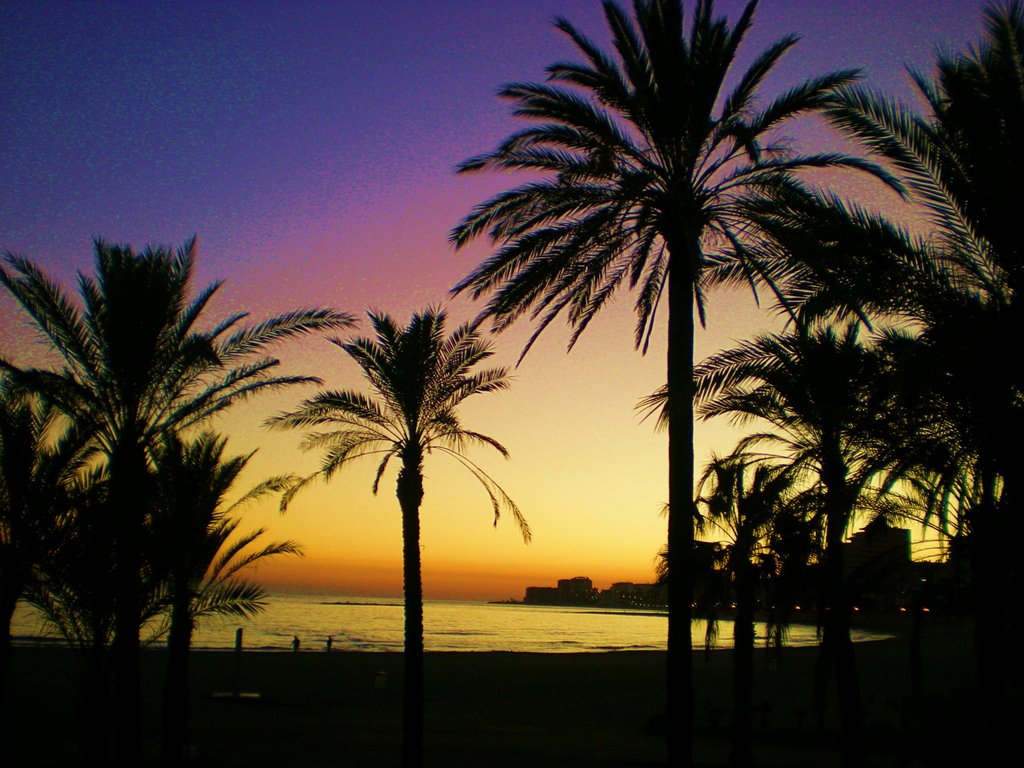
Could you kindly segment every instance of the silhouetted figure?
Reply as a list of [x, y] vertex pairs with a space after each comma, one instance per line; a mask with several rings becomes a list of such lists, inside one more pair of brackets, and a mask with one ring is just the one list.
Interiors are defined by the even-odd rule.
[[326, 639], [326, 650], [328, 653], [331, 652], [333, 643], [333, 636], [328, 636]]
[[240, 627], [235, 630], [234, 653], [234, 693], [237, 698], [240, 692], [240, 663], [243, 646], [243, 628]]
[[300, 647], [300, 640], [298, 636], [294, 636], [292, 641], [291, 646], [293, 652], [297, 652]]

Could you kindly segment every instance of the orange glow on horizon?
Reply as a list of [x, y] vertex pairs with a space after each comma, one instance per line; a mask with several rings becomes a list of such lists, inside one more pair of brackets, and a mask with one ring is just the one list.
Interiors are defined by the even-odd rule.
[[[249, 576], [270, 591], [297, 591], [356, 597], [382, 597], [402, 599], [402, 564], [397, 560], [384, 564], [318, 558], [282, 558], [276, 562], [263, 564]], [[575, 576], [588, 576], [598, 589], [605, 589], [617, 582], [653, 583], [653, 561], [650, 569], [627, 572], [597, 567], [576, 572], [564, 569], [560, 572], [494, 572], [454, 562], [448, 566], [424, 567], [423, 576], [424, 594], [427, 599], [471, 600], [475, 601], [522, 600], [527, 586], [555, 586], [558, 580]]]

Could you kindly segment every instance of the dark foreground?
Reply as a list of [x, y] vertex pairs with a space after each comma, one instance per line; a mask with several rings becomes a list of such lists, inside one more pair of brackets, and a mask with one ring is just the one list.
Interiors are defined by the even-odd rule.
[[[653, 766], [663, 764], [663, 653], [623, 652], [600, 654], [433, 653], [427, 656], [426, 764], [431, 767]], [[193, 652], [190, 766], [358, 767], [399, 765], [401, 654], [250, 652], [237, 659], [232, 652]], [[908, 639], [859, 644], [858, 659], [867, 712], [869, 766], [974, 765], [974, 673], [966, 627], [945, 627], [925, 633], [923, 699], [911, 698]], [[823, 715], [815, 711], [812, 680], [816, 649], [787, 649], [780, 663], [770, 666], [762, 650], [757, 658], [755, 753], [760, 766], [840, 766], [834, 691], [831, 686]], [[63, 766], [77, 763], [72, 654], [64, 649], [15, 647], [10, 726], [0, 766]], [[730, 651], [695, 656], [698, 743], [695, 752], [699, 766], [727, 763], [731, 689]], [[147, 746], [155, 753], [162, 651], [145, 653]], [[260, 693], [259, 699], [211, 696], [236, 690]]]

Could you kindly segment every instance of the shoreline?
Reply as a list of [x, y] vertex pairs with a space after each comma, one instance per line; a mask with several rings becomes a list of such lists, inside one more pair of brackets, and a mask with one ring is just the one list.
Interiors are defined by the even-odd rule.
[[[894, 638], [909, 638], [913, 630], [913, 618], [908, 614], [855, 614], [851, 622], [851, 629], [855, 634], [854, 641], [856, 645]], [[490, 652], [541, 653], [609, 653], [638, 650], [656, 652], [665, 650], [664, 646], [635, 645], [619, 647], [611, 646], [580, 650], [519, 650], [503, 648], [458, 649], [452, 648], [428, 649], [427, 653], [467, 653]], [[19, 633], [12, 636], [12, 646], [31, 648], [69, 648], [64, 639], [53, 635]], [[923, 624], [924, 631], [966, 631], [973, 627], [972, 620], [933, 615], [926, 618]], [[604, 616], [621, 616], [645, 618], [667, 616], [660, 612], [631, 609], [594, 609], [566, 606], [549, 606], [553, 608], [565, 607], [576, 613]], [[401, 637], [393, 647], [381, 647], [388, 643], [376, 643], [371, 647], [346, 646], [343, 640], [335, 640], [333, 652], [369, 653], [402, 653]], [[727, 651], [732, 649], [731, 612], [719, 617], [720, 627], [717, 641], [712, 651]], [[193, 642], [192, 651], [234, 652], [233, 633], [224, 632], [224, 639], [213, 644], [203, 644], [202, 639]], [[244, 645], [243, 652], [291, 652], [290, 637], [280, 639], [280, 644]], [[704, 619], [696, 618], [693, 636], [693, 651], [703, 653], [703, 631], [700, 627]], [[814, 632], [818, 628], [816, 623], [809, 621], [794, 621], [787, 624], [787, 629], [799, 629], [805, 634]], [[756, 649], [764, 650], [764, 616], [756, 616]], [[325, 648], [314, 640], [300, 648], [300, 653], [323, 653]], [[786, 644], [785, 648], [799, 648], [817, 645], [817, 639], [810, 643], [806, 637]], [[142, 642], [145, 649], [159, 650], [166, 640], [161, 639]], [[327, 603], [331, 605], [377, 605], [360, 603]]]
[[[652, 766], [664, 763], [664, 651], [627, 650], [602, 652], [543, 653], [498, 651], [426, 652], [426, 766], [474, 765], [487, 767]], [[194, 756], [188, 766], [359, 766], [387, 768], [399, 765], [402, 653], [349, 651], [318, 652], [195, 650], [191, 654], [190, 742]], [[968, 628], [926, 627], [923, 639], [923, 702], [916, 711], [910, 692], [908, 637], [856, 644], [867, 718], [867, 743], [871, 766], [971, 764], [974, 669]], [[755, 657], [755, 750], [759, 766], [839, 766], [837, 706], [832, 685], [820, 711], [814, 703], [815, 647], [786, 648], [775, 661], [761, 647]], [[69, 649], [19, 646], [12, 649], [12, 691], [5, 765], [61, 766], [75, 763], [77, 755], [74, 687], [70, 683], [75, 657]], [[694, 651], [697, 766], [725, 765], [728, 759], [732, 669], [730, 650]], [[149, 752], [155, 750], [164, 651], [150, 648], [143, 653], [145, 739]], [[944, 710], [957, 729], [939, 741], [926, 717]], [[234, 692], [259, 693], [259, 698], [223, 696]]]

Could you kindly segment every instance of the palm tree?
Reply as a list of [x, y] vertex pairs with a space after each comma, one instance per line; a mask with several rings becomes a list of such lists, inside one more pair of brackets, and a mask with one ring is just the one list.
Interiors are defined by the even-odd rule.
[[[780, 206], [771, 216], [789, 220], [776, 223], [799, 234], [784, 237], [791, 262], [808, 268], [807, 296], [818, 309], [853, 308], [886, 314], [909, 325], [901, 346], [913, 346], [913, 365], [929, 372], [923, 387], [909, 395], [931, 406], [916, 430], [905, 435], [921, 445], [915, 431], [937, 436], [950, 454], [966, 458], [982, 494], [968, 512], [972, 568], [975, 591], [975, 627], [980, 685], [992, 738], [984, 738], [994, 761], [1004, 750], [1001, 741], [1014, 731], [1008, 715], [1006, 680], [1024, 681], [1024, 669], [1011, 649], [1023, 621], [1004, 591], [1024, 589], [1024, 572], [1012, 547], [1024, 530], [1017, 507], [1024, 492], [1024, 462], [1019, 451], [1010, 450], [1024, 426], [1023, 381], [1018, 366], [1003, 364], [1009, 350], [1017, 348], [1024, 326], [1021, 293], [1024, 282], [1024, 260], [1017, 231], [1016, 195], [1005, 193], [1006, 184], [1024, 176], [1024, 149], [1019, 139], [1024, 131], [1024, 10], [1018, 1], [992, 4], [984, 11], [985, 35], [980, 44], [965, 51], [938, 54], [934, 77], [911, 73], [925, 108], [924, 114], [885, 96], [860, 89], [844, 89], [827, 113], [831, 122], [895, 168], [906, 182], [928, 225], [923, 236], [913, 237], [887, 223], [884, 218], [859, 212], [857, 229], [836, 225], [848, 213], [833, 199], [790, 212]], [[793, 244], [799, 242], [831, 244], [802, 254]]]
[[[484, 234], [500, 248], [453, 289], [477, 298], [491, 294], [484, 312], [500, 331], [527, 313], [538, 323], [526, 349], [561, 314], [574, 329], [569, 347], [620, 288], [637, 289], [635, 342], [646, 349], [662, 300], [667, 301], [667, 378], [669, 398], [669, 557], [678, 561], [669, 576], [668, 700], [670, 764], [689, 763], [693, 713], [690, 623], [692, 586], [690, 560], [693, 547], [693, 360], [694, 310], [703, 320], [705, 292], [716, 273], [724, 280], [755, 284], [763, 275], [744, 255], [758, 232], [744, 212], [751, 198], [771, 189], [800, 187], [795, 172], [805, 168], [858, 167], [889, 177], [867, 163], [836, 154], [794, 155], [777, 133], [786, 120], [821, 109], [834, 89], [855, 80], [855, 71], [836, 72], [804, 81], [758, 110], [756, 100], [764, 80], [798, 39], [790, 35], [768, 46], [738, 77], [727, 77], [754, 16], [756, 2], [748, 3], [734, 26], [715, 16], [713, 0], [698, 0], [688, 31], [679, 0], [634, 0], [632, 21], [613, 1], [603, 5], [615, 52], [610, 56], [563, 18], [555, 23], [582, 54], [584, 62], [558, 62], [547, 69], [550, 84], [511, 83], [500, 92], [531, 125], [509, 137], [498, 149], [463, 162], [459, 172], [526, 171], [531, 180], [478, 205], [450, 234], [457, 248]], [[737, 270], [712, 273], [708, 269], [735, 259], [746, 265]]]
[[240, 521], [229, 514], [242, 504], [287, 487], [290, 477], [271, 477], [253, 488], [232, 505], [225, 505], [225, 497], [253, 454], [224, 459], [226, 441], [206, 431], [187, 444], [175, 435], [166, 435], [157, 459], [157, 504], [149, 532], [160, 547], [154, 546], [153, 575], [161, 584], [170, 613], [167, 672], [164, 695], [164, 724], [161, 743], [162, 765], [179, 765], [187, 725], [188, 653], [196, 620], [203, 615], [222, 614], [250, 617], [263, 609], [265, 592], [258, 585], [236, 579], [238, 571], [264, 558], [282, 554], [301, 554], [301, 550], [293, 541], [275, 542], [247, 552], [247, 548], [261, 538], [265, 530], [258, 529], [229, 542]]
[[734, 726], [731, 764], [738, 767], [753, 765], [752, 739], [755, 626], [758, 581], [763, 581], [768, 566], [775, 563], [770, 549], [776, 524], [786, 512], [786, 507], [793, 490], [794, 476], [783, 465], [769, 463], [749, 455], [735, 453], [726, 457], [712, 457], [700, 479], [697, 492], [697, 506], [706, 510], [705, 520], [721, 530], [728, 542], [724, 549], [726, 569], [731, 576], [734, 602]]
[[113, 583], [115, 611], [114, 646], [116, 722], [119, 763], [126, 768], [140, 764], [139, 630], [143, 604], [142, 572], [144, 525], [152, 501], [150, 462], [160, 436], [170, 428], [183, 429], [261, 391], [318, 380], [310, 377], [277, 374], [278, 361], [263, 352], [270, 343], [319, 330], [351, 326], [352, 317], [327, 309], [299, 310], [247, 327], [241, 324], [247, 314], [235, 314], [205, 331], [197, 326], [221, 283], [214, 283], [189, 300], [197, 247], [193, 238], [177, 251], [151, 248], [137, 254], [129, 247], [95, 242], [96, 277], [79, 275], [80, 310], [59, 286], [29, 260], [7, 253], [0, 280], [59, 355], [64, 367], [57, 371], [18, 368], [13, 362], [0, 357], [0, 366], [16, 381], [41, 392], [94, 437], [109, 469], [109, 511], [114, 539]]
[[[725, 536], [725, 541], [697, 549], [695, 578], [702, 587], [695, 592], [695, 612], [706, 621], [705, 649], [708, 653], [718, 638], [719, 606], [732, 603], [734, 611], [734, 721], [732, 765], [753, 765], [752, 749], [754, 618], [759, 583], [767, 602], [766, 646], [776, 652], [782, 648], [793, 613], [794, 596], [804, 591], [810, 564], [817, 550], [812, 522], [807, 517], [806, 498], [794, 490], [794, 474], [782, 465], [768, 462], [765, 457], [736, 451], [725, 458], [712, 457], [698, 483], [696, 507], [707, 511], [697, 519], [697, 531], [706, 536], [714, 526]], [[659, 582], [664, 583], [668, 576], [667, 550], [660, 551], [655, 567]], [[645, 409], [664, 409], [664, 392], [644, 400]], [[731, 583], [725, 582], [720, 576], [727, 575]]]
[[169, 611], [168, 658], [164, 691], [161, 766], [179, 766], [187, 730], [188, 661], [193, 629], [198, 618], [205, 615], [234, 615], [247, 619], [264, 609], [265, 591], [257, 585], [237, 578], [241, 570], [266, 558], [284, 554], [301, 554], [301, 548], [293, 541], [273, 542], [251, 550], [265, 532], [262, 528], [233, 539], [240, 520], [231, 516], [241, 505], [287, 487], [290, 477], [272, 477], [258, 484], [231, 505], [225, 499], [253, 454], [225, 458], [226, 440], [206, 431], [187, 443], [173, 433], [165, 436], [156, 460], [156, 505], [147, 533], [153, 537], [151, 566], [155, 587]]
[[60, 415], [52, 405], [29, 393], [17, 390], [6, 376], [0, 375], [0, 739], [5, 728], [6, 716], [2, 710], [7, 700], [7, 683], [9, 672], [11, 621], [17, 602], [25, 597], [37, 572], [49, 559], [56, 544], [56, 532], [60, 520], [71, 504], [69, 486], [88, 458], [87, 441], [67, 423], [61, 423]]
[[762, 335], [735, 348], [711, 356], [694, 369], [702, 418], [726, 416], [741, 424], [755, 420], [769, 423], [771, 430], [752, 433], [739, 442], [738, 451], [762, 445], [789, 464], [793, 473], [803, 477], [808, 486], [804, 496], [820, 503], [819, 523], [823, 533], [821, 619], [823, 626], [822, 665], [834, 666], [847, 765], [863, 765], [863, 713], [853, 644], [850, 635], [850, 603], [844, 576], [842, 543], [861, 503], [871, 494], [883, 471], [896, 463], [885, 443], [877, 439], [884, 416], [878, 407], [878, 356], [858, 341], [858, 325], [850, 323], [840, 333], [828, 326], [814, 331], [801, 326], [788, 335]]
[[286, 507], [299, 489], [317, 477], [327, 480], [350, 461], [366, 456], [380, 457], [372, 488], [375, 494], [392, 458], [400, 463], [395, 492], [402, 514], [405, 617], [403, 728], [403, 766], [422, 764], [423, 716], [423, 625], [419, 511], [424, 492], [423, 464], [427, 454], [436, 453], [452, 457], [472, 474], [488, 493], [496, 525], [503, 507], [511, 513], [526, 543], [531, 537], [529, 526], [514, 502], [493, 479], [464, 453], [470, 444], [491, 447], [507, 458], [507, 450], [494, 438], [462, 427], [456, 408], [470, 396], [506, 389], [509, 383], [506, 368], [473, 369], [492, 355], [491, 347], [473, 326], [465, 323], [446, 336], [446, 312], [430, 309], [414, 315], [404, 329], [385, 313], [368, 313], [376, 338], [358, 337], [349, 341], [331, 340], [357, 363], [373, 392], [371, 397], [352, 390], [324, 391], [303, 402], [296, 410], [275, 417], [269, 424], [279, 427], [324, 430], [308, 434], [304, 447], [325, 451], [321, 470], [292, 487], [282, 498], [282, 508]]
[[[112, 694], [111, 689], [112, 668], [110, 646], [114, 631], [114, 613], [113, 564], [115, 559], [113, 523], [108, 511], [108, 486], [105, 468], [99, 464], [78, 475], [68, 485], [69, 506], [59, 517], [50, 535], [47, 556], [38, 569], [25, 598], [39, 610], [44, 620], [64, 638], [75, 653], [77, 663], [76, 708], [78, 714], [80, 765], [89, 767], [109, 764]], [[152, 613], [149, 606], [143, 613], [147, 619]]]

